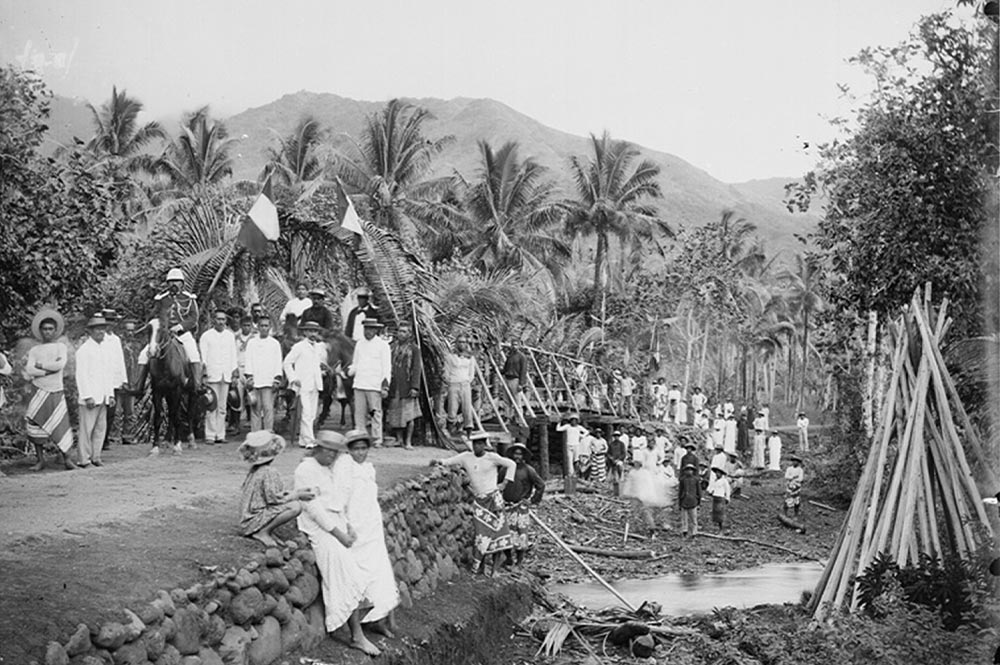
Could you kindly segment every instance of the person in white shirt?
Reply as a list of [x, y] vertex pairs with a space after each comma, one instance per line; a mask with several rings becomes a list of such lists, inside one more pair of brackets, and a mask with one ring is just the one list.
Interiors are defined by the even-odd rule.
[[270, 318], [265, 312], [257, 320], [257, 336], [249, 339], [246, 344], [244, 374], [247, 390], [253, 395], [251, 417], [251, 431], [266, 430], [273, 432], [275, 391], [280, 384], [282, 376], [282, 355], [280, 343], [270, 335]]
[[301, 317], [302, 313], [313, 306], [312, 300], [308, 297], [309, 289], [305, 284], [301, 283], [296, 286], [296, 296], [287, 302], [279, 317], [279, 324], [283, 326], [288, 316], [293, 315], [297, 322]]
[[691, 405], [695, 412], [696, 413], [703, 411], [707, 403], [707, 396], [702, 392], [700, 387], [696, 386], [693, 390], [692, 394], [690, 398]]
[[799, 452], [809, 452], [809, 447], [808, 434], [809, 420], [805, 413], [799, 412], [797, 418], [796, 425], [798, 430], [799, 440]]
[[224, 443], [226, 434], [226, 413], [229, 385], [238, 375], [237, 349], [234, 335], [227, 325], [228, 319], [227, 313], [221, 309], [215, 312], [213, 319], [213, 327], [202, 334], [198, 344], [204, 367], [204, 382], [215, 393], [217, 405], [214, 411], [206, 414], [205, 425], [205, 435], [206, 443]]
[[676, 411], [674, 420], [675, 424], [686, 425], [688, 420], [688, 404], [682, 400], [676, 404]]
[[668, 417], [672, 420], [676, 419], [677, 415], [677, 407], [681, 400], [682, 396], [678, 383], [673, 382], [667, 392], [666, 397], [668, 405]]
[[[489, 558], [491, 565], [488, 574], [495, 568], [494, 553], [511, 548], [511, 538], [509, 529], [504, 518], [502, 492], [508, 482], [514, 481], [517, 465], [513, 460], [485, 450], [489, 436], [487, 432], [481, 431], [470, 435], [473, 449], [442, 460], [432, 459], [430, 465], [458, 466], [464, 469], [469, 479], [469, 487], [473, 495], [473, 513], [475, 532], [472, 571], [475, 575], [481, 571], [487, 573], [486, 565]], [[504, 469], [504, 479], [498, 483], [499, 469]]]
[[315, 447], [314, 424], [318, 408], [319, 393], [323, 386], [322, 367], [322, 344], [319, 340], [321, 328], [316, 321], [307, 321], [298, 328], [304, 336], [290, 350], [283, 363], [282, 367], [289, 384], [289, 388], [298, 395], [300, 409], [299, 446], [305, 448]]
[[104, 345], [107, 323], [101, 315], [90, 318], [87, 325], [88, 338], [76, 352], [76, 380], [78, 392], [79, 414], [79, 441], [80, 467], [102, 466], [101, 452], [107, 425], [107, 407], [114, 404], [115, 381], [124, 370], [110, 360], [114, 349]]
[[[472, 383], [475, 377], [477, 366], [476, 360], [467, 341], [463, 338], [458, 338], [455, 343], [456, 353], [446, 354], [445, 371], [445, 381], [447, 385], [447, 422], [450, 427], [455, 428], [461, 422], [464, 430], [472, 430], [474, 423], [472, 393]], [[462, 418], [460, 422], [458, 414], [459, 406], [461, 406]]]
[[586, 428], [579, 424], [579, 415], [574, 413], [569, 416], [568, 422], [562, 422], [556, 426], [556, 430], [564, 433], [564, 455], [566, 462], [564, 473], [568, 476], [572, 475], [574, 472], [579, 452], [580, 441], [587, 433]]
[[802, 466], [802, 458], [797, 455], [792, 455], [790, 458], [792, 465], [788, 467], [785, 473], [786, 487], [783, 509], [783, 513], [786, 517], [790, 508], [793, 509], [796, 516], [800, 514], [801, 490], [804, 479], [804, 470]]
[[731, 496], [731, 487], [724, 467], [717, 467], [713, 465], [711, 472], [713, 479], [707, 491], [712, 498], [712, 521], [719, 526], [720, 533], [727, 533], [729, 525], [728, 513]]
[[[237, 373], [236, 386], [240, 398], [240, 402], [245, 408], [249, 420], [252, 416], [252, 409], [248, 395], [249, 390], [246, 386], [246, 376], [245, 367], [247, 346], [250, 340], [256, 338], [258, 334], [252, 317], [248, 315], [240, 318], [240, 327], [234, 334], [237, 351]], [[234, 429], [239, 430], [241, 413], [231, 411], [229, 417]]]
[[712, 424], [712, 449], [724, 447], [725, 437], [725, 418], [717, 415]]
[[580, 438], [575, 461], [577, 474], [581, 479], [589, 480], [592, 472], [592, 458], [594, 446], [593, 441], [594, 437], [589, 431], [585, 430], [585, 432]]
[[354, 378], [353, 386], [354, 394], [354, 411], [357, 427], [366, 429], [371, 434], [373, 446], [377, 448], [383, 444], [383, 431], [382, 402], [388, 395], [392, 369], [391, 351], [388, 342], [379, 335], [383, 326], [377, 319], [367, 318], [363, 321], [364, 331], [364, 338], [355, 344], [353, 359], [347, 373]]
[[[710, 468], [719, 468], [724, 470], [729, 458], [722, 445], [716, 445], [715, 452], [710, 461]], [[714, 483], [714, 476], [710, 473], [709, 480], [709, 486], [708, 488], [710, 491]]]
[[737, 443], [738, 433], [738, 425], [734, 414], [730, 413], [725, 419], [723, 427], [723, 444], [726, 452], [735, 452]]
[[[113, 330], [113, 325], [120, 319], [114, 309], [103, 309], [101, 315], [109, 323], [102, 346], [106, 346], [109, 362], [113, 365], [114, 371], [115, 399], [114, 404], [107, 406], [107, 422], [104, 439], [102, 443], [102, 450], [107, 450], [109, 446], [116, 415], [116, 407], [124, 401], [128, 386], [128, 379], [124, 357], [124, 352], [121, 339]], [[124, 420], [121, 424], [121, 436], [119, 440], [125, 438], [128, 422]]]
[[759, 414], [763, 417], [763, 429], [768, 430], [770, 429], [769, 417], [770, 411], [769, 407], [766, 403], [761, 406], [759, 410]]
[[776, 471], [780, 471], [780, 462], [782, 443], [780, 436], [776, 430], [772, 430], [770, 436], [767, 441], [768, 449], [768, 470]]

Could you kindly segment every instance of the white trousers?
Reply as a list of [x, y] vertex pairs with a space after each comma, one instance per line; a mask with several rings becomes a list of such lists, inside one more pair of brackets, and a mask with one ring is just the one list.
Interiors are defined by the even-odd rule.
[[217, 401], [217, 406], [215, 410], [206, 414], [205, 431], [205, 439], [210, 442], [224, 440], [226, 435], [226, 413], [229, 383], [224, 381], [218, 382], [208, 382], [207, 386], [212, 390], [216, 397]]
[[301, 409], [301, 416], [299, 434], [299, 446], [311, 447], [315, 444], [314, 427], [314, 422], [316, 418], [318, 409], [319, 394], [319, 390], [304, 390], [299, 394]]
[[79, 408], [79, 436], [78, 436], [80, 464], [85, 465], [95, 461], [101, 462], [101, 453], [107, 425], [107, 406], [102, 404], [91, 407], [81, 404]]

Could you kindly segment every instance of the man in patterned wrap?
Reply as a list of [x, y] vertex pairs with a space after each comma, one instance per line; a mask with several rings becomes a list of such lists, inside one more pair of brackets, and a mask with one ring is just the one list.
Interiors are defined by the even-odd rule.
[[[473, 495], [473, 512], [475, 532], [472, 572], [490, 575], [494, 572], [496, 563], [494, 555], [511, 547], [511, 535], [505, 519], [502, 493], [509, 482], [514, 480], [517, 467], [515, 461], [486, 450], [489, 434], [483, 430], [470, 435], [474, 451], [466, 451], [442, 460], [432, 459], [429, 465], [461, 466], [469, 477], [469, 488]], [[502, 467], [505, 471], [504, 479], [498, 483], [498, 471]], [[490, 564], [487, 570], [487, 558]]]

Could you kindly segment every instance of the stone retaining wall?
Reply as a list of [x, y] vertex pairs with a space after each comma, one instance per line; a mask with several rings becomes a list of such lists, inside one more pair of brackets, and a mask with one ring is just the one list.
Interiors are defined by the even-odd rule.
[[[123, 610], [119, 621], [94, 625], [80, 624], [66, 643], [49, 642], [44, 665], [269, 665], [286, 652], [315, 644], [325, 636], [319, 575], [307, 537], [300, 533], [285, 549], [270, 548], [241, 567], [214, 573], [187, 589], [161, 590], [148, 604]], [[420, 478], [402, 482], [380, 495], [387, 543], [404, 606], [435, 590], [439, 583], [449, 580], [468, 557], [472, 536], [471, 506], [465, 498], [460, 471], [437, 469]]]

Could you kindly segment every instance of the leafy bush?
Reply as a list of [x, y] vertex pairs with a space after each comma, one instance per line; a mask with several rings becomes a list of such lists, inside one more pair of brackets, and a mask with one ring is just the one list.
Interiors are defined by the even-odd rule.
[[859, 603], [869, 616], [882, 619], [903, 601], [924, 607], [939, 614], [946, 630], [953, 631], [964, 625], [976, 625], [980, 623], [988, 584], [983, 567], [978, 561], [970, 562], [956, 556], [947, 556], [943, 560], [922, 553], [917, 563], [901, 568], [889, 553], [880, 553], [858, 578]]

